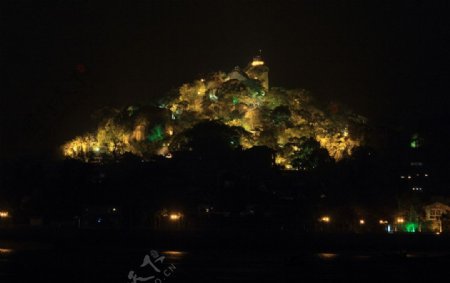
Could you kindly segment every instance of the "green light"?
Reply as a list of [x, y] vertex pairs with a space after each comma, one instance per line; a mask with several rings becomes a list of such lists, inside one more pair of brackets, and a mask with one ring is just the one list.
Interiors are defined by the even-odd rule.
[[418, 148], [422, 145], [422, 141], [423, 141], [419, 136], [418, 134], [414, 134], [411, 139], [410, 146], [412, 148]]
[[233, 103], [233, 105], [235, 105], [239, 103], [239, 101], [237, 97], [233, 97], [232, 101]]
[[161, 126], [159, 125], [158, 125], [154, 127], [151, 132], [147, 137], [147, 139], [151, 142], [159, 141], [163, 139], [164, 139], [164, 134]]
[[405, 224], [405, 228], [406, 232], [411, 233], [415, 233], [417, 231], [418, 225], [418, 224], [413, 222], [409, 222]]

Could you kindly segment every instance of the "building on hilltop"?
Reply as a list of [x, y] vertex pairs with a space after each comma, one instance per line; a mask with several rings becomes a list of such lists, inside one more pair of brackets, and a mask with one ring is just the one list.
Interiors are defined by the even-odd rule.
[[265, 91], [269, 91], [269, 69], [265, 64], [260, 55], [254, 57], [252, 62], [250, 62], [248, 66], [244, 69], [245, 73], [252, 79], [256, 79], [256, 80], [260, 81]]
[[227, 78], [230, 80], [237, 80], [241, 82], [247, 81], [249, 78], [245, 72], [243, 72], [239, 66], [237, 66], [228, 74]]
[[255, 80], [260, 82], [263, 89], [267, 92], [269, 89], [269, 79], [268, 72], [269, 74], [269, 69], [265, 64], [260, 55], [254, 57], [252, 62], [249, 63], [247, 67], [243, 70], [238, 66], [233, 69], [227, 76], [227, 80], [237, 80], [244, 83], [249, 82]]

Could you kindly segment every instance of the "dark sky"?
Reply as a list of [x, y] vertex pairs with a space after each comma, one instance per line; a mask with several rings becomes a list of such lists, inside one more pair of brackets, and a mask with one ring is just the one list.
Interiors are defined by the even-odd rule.
[[[262, 48], [264, 58], [270, 68], [271, 85], [306, 88], [323, 101], [335, 100], [370, 118], [374, 125], [387, 125], [436, 133], [448, 131], [447, 119], [450, 46], [449, 4], [444, 1], [369, 1], [168, 1], [23, 1], [1, 1], [1, 64], [3, 71], [1, 86], [1, 157], [49, 153], [66, 140], [93, 127], [91, 115], [95, 110], [105, 106], [123, 107], [128, 104], [145, 103], [153, 97], [160, 96], [170, 89], [210, 71], [228, 70], [237, 65], [244, 65]], [[77, 69], [80, 64], [84, 69], [81, 74]]]

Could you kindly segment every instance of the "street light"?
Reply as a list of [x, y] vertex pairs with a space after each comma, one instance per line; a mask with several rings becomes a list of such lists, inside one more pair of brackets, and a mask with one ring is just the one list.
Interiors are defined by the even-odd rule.
[[181, 214], [179, 213], [172, 213], [169, 215], [169, 219], [172, 221], [176, 221], [180, 220], [181, 216]]
[[328, 216], [323, 216], [320, 220], [321, 222], [328, 223], [330, 222], [330, 217]]

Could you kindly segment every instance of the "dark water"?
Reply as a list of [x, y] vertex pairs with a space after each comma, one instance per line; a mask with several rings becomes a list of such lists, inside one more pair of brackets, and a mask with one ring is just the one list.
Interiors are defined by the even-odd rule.
[[[383, 251], [379, 249], [355, 249], [313, 252], [304, 246], [296, 245], [292, 248], [278, 248], [261, 246], [232, 248], [233, 243], [228, 243], [223, 246], [205, 247], [194, 249], [191, 244], [189, 249], [168, 249], [166, 244], [152, 247], [152, 242], [129, 245], [117, 242], [92, 242], [88, 244], [52, 243], [25, 241], [0, 240], [0, 282], [134, 282], [127, 277], [132, 269], [139, 277], [146, 278], [154, 275], [155, 278], [140, 282], [332, 282], [415, 281], [441, 280], [450, 277], [450, 250], [444, 247], [425, 248], [407, 251], [391, 249]], [[145, 255], [149, 255], [152, 249], [157, 250], [164, 258], [163, 262], [154, 262], [160, 272], [153, 270], [151, 266], [140, 267]]]

